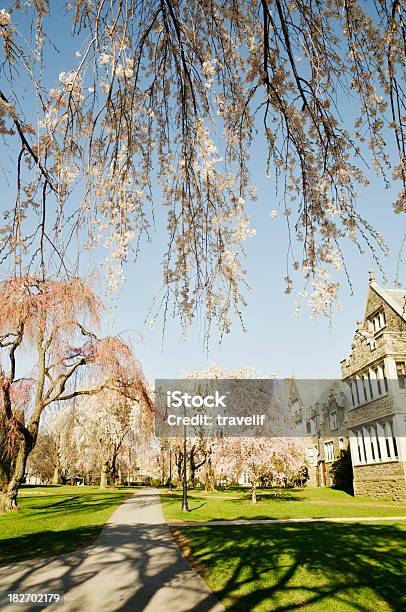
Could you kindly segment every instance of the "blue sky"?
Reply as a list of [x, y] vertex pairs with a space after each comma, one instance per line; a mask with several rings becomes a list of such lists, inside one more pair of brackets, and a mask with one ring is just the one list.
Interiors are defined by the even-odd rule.
[[[252, 223], [258, 234], [247, 243], [246, 258], [247, 279], [252, 289], [247, 294], [248, 305], [242, 313], [247, 331], [243, 332], [237, 321], [219, 346], [214, 332], [208, 355], [205, 351], [199, 325], [193, 326], [184, 342], [180, 339], [179, 321], [169, 321], [163, 346], [159, 323], [153, 331], [144, 323], [145, 313], [159, 289], [160, 277], [160, 236], [145, 248], [138, 263], [126, 267], [127, 280], [115, 307], [115, 324], [123, 329], [132, 328], [141, 333], [144, 339], [136, 343], [137, 353], [148, 376], [159, 377], [177, 376], [181, 370], [199, 370], [214, 361], [225, 368], [255, 367], [265, 374], [274, 373], [284, 376], [294, 372], [302, 378], [335, 378], [340, 374], [339, 363], [350, 351], [356, 320], [361, 319], [364, 312], [368, 287], [368, 268], [376, 268], [369, 253], [360, 256], [352, 244], [346, 247], [347, 262], [350, 272], [354, 295], [350, 291], [343, 275], [341, 295], [342, 308], [334, 311], [332, 321], [322, 317], [315, 321], [310, 319], [310, 308], [303, 308], [300, 318], [295, 316], [295, 294], [284, 294], [285, 258], [287, 244], [284, 219], [270, 219], [270, 211], [276, 207], [273, 190], [265, 176], [258, 172], [258, 201], [252, 205]], [[402, 233], [405, 229], [402, 218], [392, 213], [390, 194], [375, 184], [359, 198], [360, 207], [383, 232], [392, 253], [385, 259], [384, 266], [389, 280], [394, 278]], [[376, 270], [377, 280], [382, 281]], [[400, 279], [405, 280], [404, 271]]]
[[[165, 338], [162, 342], [162, 328], [159, 319], [153, 331], [148, 324], [148, 311], [161, 286], [161, 273], [160, 264], [166, 241], [158, 191], [154, 209], [158, 219], [156, 232], [152, 236], [152, 243], [145, 245], [136, 263], [129, 262], [125, 269], [126, 280], [119, 295], [109, 302], [110, 310], [103, 323], [104, 333], [132, 330], [136, 352], [146, 374], [150, 379], [176, 377], [183, 371], [199, 370], [214, 362], [228, 369], [252, 366], [265, 374], [275, 373], [283, 377], [294, 372], [301, 378], [334, 378], [340, 375], [339, 363], [350, 351], [356, 320], [362, 318], [365, 306], [368, 284], [368, 268], [375, 268], [378, 281], [382, 281], [369, 253], [359, 255], [354, 245], [348, 243], [345, 252], [354, 292], [351, 296], [343, 273], [340, 297], [342, 308], [335, 311], [332, 320], [321, 318], [315, 321], [310, 319], [310, 308], [304, 308], [301, 317], [295, 317], [295, 292], [291, 295], [284, 294], [284, 283], [287, 240], [284, 218], [270, 219], [270, 212], [278, 207], [272, 180], [265, 176], [266, 155], [260, 140], [254, 141], [251, 163], [255, 184], [258, 190], [258, 200], [247, 208], [257, 235], [246, 242], [246, 258], [247, 280], [252, 289], [246, 295], [248, 303], [242, 314], [247, 331], [243, 332], [238, 320], [219, 346], [214, 329], [207, 354], [204, 344], [199, 321], [190, 329], [186, 339], [182, 341], [179, 320], [168, 320]], [[392, 253], [383, 263], [390, 282], [394, 280], [401, 239], [406, 229], [403, 217], [393, 213], [391, 206], [398, 190], [398, 185], [392, 190], [385, 190], [380, 181], [374, 180], [368, 188], [358, 194], [359, 212], [381, 230]], [[69, 37], [62, 38], [59, 34], [58, 42], [61, 52], [54, 55], [47, 67], [49, 81], [56, 83], [59, 72], [71, 69], [77, 60], [73, 55], [78, 48]], [[0, 211], [10, 206], [7, 198], [13, 198], [12, 188], [7, 188], [0, 173], [1, 200]], [[52, 18], [51, 24], [54, 34], [58, 34], [58, 18]], [[0, 150], [0, 162], [10, 167], [5, 152]], [[98, 267], [97, 256], [88, 267], [89, 272]], [[406, 283], [404, 268], [401, 272], [401, 282]], [[7, 4], [0, 1], [0, 7]], [[68, 23], [64, 31], [68, 33]]]

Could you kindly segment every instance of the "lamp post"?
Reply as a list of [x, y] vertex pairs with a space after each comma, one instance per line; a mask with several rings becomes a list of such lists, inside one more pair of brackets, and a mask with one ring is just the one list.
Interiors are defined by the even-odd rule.
[[[187, 485], [187, 457], [186, 453], [187, 449], [186, 444], [186, 425], [184, 425], [184, 429], [183, 452], [183, 471], [182, 494], [182, 509], [181, 507], [182, 512], [189, 512], [188, 504]], [[186, 416], [186, 407], [184, 403], [184, 416]]]
[[169, 486], [168, 490], [172, 493], [172, 449], [170, 444], [169, 449]]

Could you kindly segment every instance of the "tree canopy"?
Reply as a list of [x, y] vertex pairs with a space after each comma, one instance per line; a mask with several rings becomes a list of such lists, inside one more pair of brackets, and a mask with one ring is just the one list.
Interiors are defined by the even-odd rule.
[[217, 323], [221, 332], [229, 331], [233, 311], [239, 314], [244, 303], [244, 272], [241, 259], [244, 241], [252, 235], [246, 202], [256, 196], [249, 172], [250, 148], [261, 138], [265, 145], [264, 170], [275, 179], [279, 212], [286, 215], [290, 243], [286, 271], [286, 292], [292, 291], [292, 270], [301, 270], [309, 284], [314, 315], [328, 310], [339, 289], [329, 271], [343, 268], [342, 245], [348, 238], [360, 246], [366, 242], [377, 261], [386, 248], [381, 233], [359, 214], [357, 190], [366, 186], [374, 171], [388, 184], [399, 183], [399, 193], [392, 206], [397, 213], [405, 213], [405, 104], [404, 81], [405, 41], [404, 8], [399, 0], [291, 0], [92, 0], [76, 0], [65, 5], [67, 27], [71, 22], [78, 49], [74, 63], [53, 76], [45, 68], [53, 52], [52, 17], [62, 4], [45, 0], [15, 1], [0, 12], [0, 32], [3, 45], [0, 98], [0, 130], [5, 141], [15, 146], [17, 198], [6, 214], [0, 237], [0, 256], [25, 269], [43, 267], [51, 260], [55, 268], [70, 270], [67, 249], [76, 233], [89, 250], [101, 242], [108, 246], [107, 275], [112, 287], [119, 282], [121, 266], [132, 247], [138, 251], [141, 236], [149, 234], [154, 220], [153, 181], [159, 181], [167, 224], [167, 252], [163, 262], [163, 311], [172, 304], [186, 327], [200, 309], [208, 325]]

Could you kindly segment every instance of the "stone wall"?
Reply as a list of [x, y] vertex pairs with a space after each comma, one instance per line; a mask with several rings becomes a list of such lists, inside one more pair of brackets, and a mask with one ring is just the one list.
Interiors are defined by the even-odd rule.
[[401, 462], [385, 462], [367, 465], [354, 466], [354, 491], [355, 495], [365, 496], [377, 499], [382, 498], [391, 499], [395, 501], [406, 501], [406, 493], [405, 464]]
[[366, 424], [371, 421], [384, 417], [393, 415], [396, 412], [400, 411], [395, 409], [393, 398], [391, 394], [387, 394], [374, 400], [370, 401], [348, 410], [348, 428], [352, 428], [362, 424]]
[[372, 286], [369, 291], [365, 316], [366, 319], [372, 315], [377, 310], [382, 307], [385, 313], [386, 323], [386, 328], [391, 331], [406, 331], [406, 324], [392, 308], [374, 291]]
[[351, 353], [349, 357], [349, 362], [344, 359], [341, 363], [342, 378], [345, 379], [352, 376], [360, 370], [368, 366], [372, 366], [375, 361], [380, 361], [384, 356], [396, 353], [404, 354], [405, 350], [405, 340], [406, 324], [398, 314], [375, 291], [371, 286], [369, 290], [365, 318], [361, 326], [365, 331], [369, 329], [367, 320], [373, 313], [382, 308], [384, 310], [386, 321], [385, 327], [375, 335], [376, 348], [372, 348], [368, 339], [360, 333], [356, 333], [354, 339]]

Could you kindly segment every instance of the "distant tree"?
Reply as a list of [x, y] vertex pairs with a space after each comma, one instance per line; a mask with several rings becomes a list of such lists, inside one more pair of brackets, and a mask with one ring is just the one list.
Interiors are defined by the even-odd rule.
[[[34, 472], [44, 478], [48, 478], [53, 484], [66, 484], [71, 477], [75, 475], [78, 457], [78, 450], [74, 433], [75, 429], [75, 416], [71, 406], [65, 405], [54, 412], [46, 415], [39, 432], [36, 444], [30, 454], [27, 463], [27, 473]], [[52, 465], [52, 475], [48, 474], [49, 470], [48, 465]]]
[[350, 449], [341, 449], [337, 458], [333, 463], [330, 472], [333, 483], [333, 488], [345, 491], [353, 495], [353, 470]]
[[293, 479], [300, 469], [303, 459], [303, 454], [301, 446], [296, 439], [269, 437], [233, 438], [229, 437], [224, 439], [219, 445], [219, 456], [216, 468], [234, 481], [238, 481], [243, 473], [247, 475], [251, 488], [251, 500], [253, 504], [257, 503], [257, 488], [262, 482], [269, 486], [285, 487], [293, 484]]
[[26, 472], [29, 477], [33, 476], [38, 478], [43, 481], [54, 482], [55, 471], [56, 451], [55, 440], [47, 432], [39, 430], [36, 443], [27, 460]]
[[[301, 445], [296, 438], [285, 438], [277, 437], [278, 431], [286, 431], [289, 421], [283, 389], [277, 382], [267, 390], [273, 390], [268, 399], [272, 402], [272, 415], [275, 437], [264, 436], [260, 427], [252, 428], [252, 437], [243, 437], [205, 438], [204, 433], [199, 437], [197, 428], [195, 438], [189, 438], [188, 445], [192, 477], [197, 466], [206, 466], [204, 478], [206, 488], [213, 489], [215, 481], [224, 479], [238, 481], [243, 472], [248, 475], [251, 487], [251, 495], [252, 503], [257, 503], [256, 490], [261, 478], [270, 473], [275, 482], [286, 483], [291, 477], [293, 472], [298, 472], [303, 460]], [[204, 381], [240, 379], [239, 380], [271, 379], [252, 368], [242, 368], [238, 370], [226, 370], [214, 364], [199, 372], [184, 373], [183, 378], [197, 381], [199, 392], [204, 394]], [[257, 388], [263, 402], [264, 389]], [[255, 398], [250, 397], [249, 401], [255, 406]], [[242, 395], [241, 402], [248, 401]], [[179, 451], [182, 452], [181, 445]]]
[[76, 468], [78, 461], [78, 447], [76, 437], [73, 435], [76, 424], [75, 404], [58, 410], [52, 419], [48, 419], [47, 427], [48, 433], [54, 440], [55, 453], [54, 458], [54, 472], [52, 480], [53, 484], [65, 483], [73, 476], [75, 476]]
[[[119, 459], [125, 448], [125, 443], [131, 432], [135, 434], [141, 427], [144, 431], [151, 429], [152, 413], [152, 401], [148, 396], [144, 397], [139, 395], [136, 388], [131, 400], [128, 392], [125, 397], [118, 392], [110, 389], [104, 389], [98, 394], [83, 401], [78, 413], [78, 424], [79, 448], [84, 447], [88, 449], [94, 462], [99, 465], [100, 475], [100, 488], [107, 488], [110, 479], [115, 485], [121, 484], [121, 470], [119, 466]], [[132, 444], [136, 446], [136, 437], [132, 436]]]

